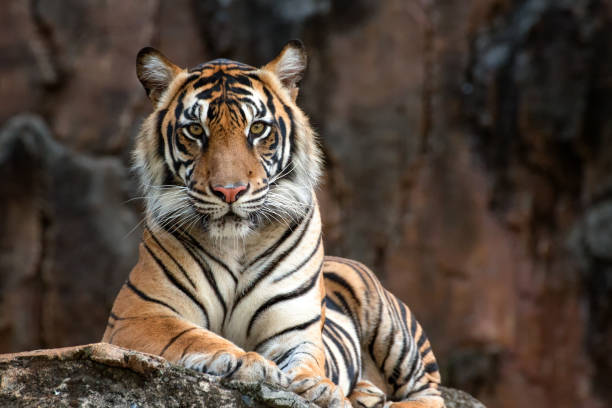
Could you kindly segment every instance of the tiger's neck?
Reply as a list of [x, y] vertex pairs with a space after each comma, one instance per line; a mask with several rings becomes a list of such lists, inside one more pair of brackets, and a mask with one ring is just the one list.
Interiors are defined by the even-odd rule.
[[[154, 223], [148, 223], [143, 239], [144, 247], [140, 261], [145, 268], [160, 268], [170, 281], [182, 282], [186, 287], [190, 281], [195, 291], [194, 296], [199, 297], [204, 304], [211, 304], [206, 322], [198, 322], [214, 332], [219, 333], [241, 347], [251, 350], [267, 333], [279, 332], [278, 324], [295, 318], [296, 313], [315, 315], [320, 312], [323, 289], [320, 277], [324, 254], [321, 238], [321, 222], [318, 206], [314, 200], [306, 215], [290, 225], [280, 223], [267, 225], [246, 238], [243, 243], [230, 244], [212, 241], [205, 232], [197, 229], [185, 230], [170, 227], [162, 228]], [[249, 337], [249, 332], [245, 330], [245, 317], [261, 306], [258, 300], [264, 298], [280, 288], [289, 293], [305, 291], [307, 299], [298, 312], [293, 308], [274, 312], [279, 319], [265, 320], [257, 323], [258, 331]]]
[[322, 247], [321, 238], [321, 222], [319, 209], [316, 197], [312, 192], [312, 204], [303, 216], [296, 220], [283, 222], [272, 222], [260, 226], [244, 238], [233, 238], [222, 239], [212, 238], [205, 230], [194, 227], [187, 229], [178, 229], [171, 226], [163, 227], [151, 217], [147, 217], [147, 229], [160, 240], [164, 241], [168, 240], [181, 242], [185, 248], [199, 249], [211, 256], [221, 261], [237, 274], [241, 274], [250, 266], [265, 263], [270, 258], [281, 252], [287, 251], [290, 244], [296, 247], [300, 246], [300, 251], [307, 251], [314, 252], [318, 246]]

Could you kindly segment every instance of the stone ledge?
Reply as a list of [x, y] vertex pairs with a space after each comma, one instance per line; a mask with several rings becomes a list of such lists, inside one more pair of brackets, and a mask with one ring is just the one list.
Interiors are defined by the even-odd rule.
[[[310, 408], [315, 406], [295, 394], [264, 383], [247, 383], [224, 380], [177, 366], [157, 356], [137, 352], [102, 343], [80, 346], [0, 355], [0, 406], [5, 407], [35, 406], [40, 407], [74, 407], [122, 406], [131, 408], [144, 407], [273, 407]], [[484, 406], [468, 394], [457, 390], [442, 388], [448, 408], [484, 408]]]

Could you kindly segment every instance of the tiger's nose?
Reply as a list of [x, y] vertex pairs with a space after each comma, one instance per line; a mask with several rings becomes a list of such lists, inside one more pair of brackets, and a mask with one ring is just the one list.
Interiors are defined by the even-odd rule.
[[221, 185], [217, 185], [211, 186], [212, 191], [218, 196], [226, 202], [231, 204], [237, 200], [248, 188], [248, 184], [234, 183], [235, 184]]

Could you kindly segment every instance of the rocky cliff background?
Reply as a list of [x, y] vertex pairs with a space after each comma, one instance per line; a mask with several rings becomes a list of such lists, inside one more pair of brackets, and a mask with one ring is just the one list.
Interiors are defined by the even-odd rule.
[[413, 308], [431, 337], [447, 385], [467, 390], [491, 407], [604, 407], [612, 404], [612, 176], [612, 3], [608, 0], [284, 0], [174, 0], [4, 0], [0, 12], [0, 353], [95, 342], [100, 339], [113, 298], [135, 261], [142, 209], [135, 181], [128, 171], [133, 138], [150, 105], [135, 76], [134, 62], [137, 51], [148, 44], [160, 49], [179, 65], [190, 66], [221, 56], [259, 65], [274, 57], [288, 39], [301, 38], [309, 49], [309, 69], [302, 84], [300, 103], [320, 133], [326, 154], [327, 176], [320, 190], [327, 253], [359, 259], [374, 268], [386, 285]]

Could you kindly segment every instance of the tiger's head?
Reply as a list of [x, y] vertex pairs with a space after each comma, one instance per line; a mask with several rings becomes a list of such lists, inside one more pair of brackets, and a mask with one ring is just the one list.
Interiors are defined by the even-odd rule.
[[321, 170], [321, 155], [316, 138], [307, 118], [295, 103], [298, 92], [297, 84], [306, 66], [306, 55], [301, 41], [290, 41], [277, 57], [260, 69], [231, 60], [217, 59], [188, 70], [179, 68], [154, 48], [142, 48], [137, 57], [137, 74], [154, 106], [154, 111], [145, 121], [136, 142], [135, 163], [145, 195], [148, 214], [160, 225], [202, 229], [215, 238], [243, 238], [261, 226], [273, 223], [289, 223], [302, 217], [313, 203], [313, 190]]

